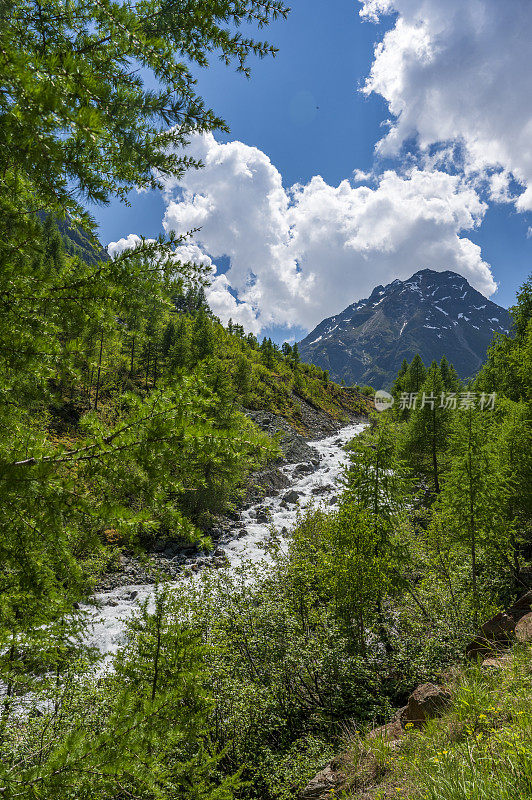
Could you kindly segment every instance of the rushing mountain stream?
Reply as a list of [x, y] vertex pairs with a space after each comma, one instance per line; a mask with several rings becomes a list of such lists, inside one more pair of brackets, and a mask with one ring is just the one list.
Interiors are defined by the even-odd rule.
[[[264, 557], [263, 543], [267, 540], [271, 526], [287, 535], [296, 522], [298, 511], [313, 502], [327, 509], [335, 508], [340, 487], [341, 472], [348, 458], [343, 446], [364, 429], [366, 424], [361, 422], [344, 427], [332, 436], [308, 443], [318, 453], [313, 465], [292, 463], [283, 465], [280, 469], [289, 480], [289, 484], [278, 496], [268, 497], [242, 511], [229, 532], [219, 540], [216, 552], [223, 551], [224, 560], [230, 567], [238, 565], [244, 557], [257, 560]], [[130, 584], [96, 595], [91, 612], [93, 623], [90, 640], [105, 654], [114, 652], [120, 642], [123, 629], [123, 620], [133, 613], [139, 601], [149, 599], [153, 594], [154, 584]]]

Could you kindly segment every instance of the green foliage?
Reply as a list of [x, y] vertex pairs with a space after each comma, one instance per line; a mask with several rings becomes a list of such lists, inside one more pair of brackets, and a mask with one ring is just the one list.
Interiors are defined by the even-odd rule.
[[420, 390], [426, 378], [426, 369], [419, 354], [416, 354], [413, 359], [404, 378], [404, 391], [416, 393], [417, 394]]
[[[371, 594], [370, 577], [354, 570], [362, 563], [362, 549], [357, 556], [356, 542], [350, 542], [351, 533], [356, 533], [360, 548], [366, 547], [363, 534], [366, 529], [363, 515], [352, 521], [346, 513], [340, 523], [343, 530], [343, 557], [335, 545], [340, 530], [325, 514], [313, 513], [303, 519], [288, 553], [273, 540], [268, 562], [245, 565], [233, 575], [219, 573], [197, 587], [195, 597], [186, 589], [174, 600], [202, 637], [206, 650], [210, 689], [215, 699], [212, 722], [221, 746], [226, 747], [225, 767], [230, 773], [244, 764], [243, 779], [251, 783], [242, 797], [286, 800], [317, 771], [338, 735], [338, 723], [350, 715], [362, 720], [388, 713], [389, 705], [382, 685], [374, 650], [368, 646], [362, 656], [357, 631], [358, 598], [370, 604]], [[358, 588], [342, 586], [334, 567], [335, 554], [343, 577], [358, 578]], [[367, 619], [369, 625], [374, 616], [373, 608]], [[327, 559], [323, 566], [315, 556]]]
[[517, 304], [510, 309], [513, 319], [513, 327], [508, 336], [497, 333], [488, 352], [488, 358], [476, 381], [476, 386], [482, 391], [497, 391], [514, 401], [522, 401], [531, 403], [532, 397], [532, 276], [524, 284], [517, 296]]
[[396, 442], [397, 428], [386, 419], [348, 444], [349, 464], [345, 474], [346, 498], [353, 502], [362, 509], [366, 509], [371, 513], [375, 526], [379, 529], [383, 541], [387, 538], [400, 520], [404, 498], [404, 485], [401, 464], [398, 457]]
[[122, 796], [158, 800], [186, 797], [192, 800], [232, 800], [238, 785], [238, 775], [222, 775], [219, 764], [223, 754], [211, 737], [209, 719], [213, 702], [205, 688], [207, 678], [203, 650], [194, 635], [177, 619], [164, 591], [156, 590], [153, 614], [144, 605], [128, 624], [125, 643], [116, 655], [113, 671], [105, 670], [96, 683], [80, 664], [64, 660], [54, 690], [30, 697], [30, 708], [18, 707], [18, 724], [2, 730], [0, 741], [0, 780], [4, 796], [32, 799], [39, 797], [74, 797], [89, 800], [109, 800]]
[[[412, 413], [405, 432], [403, 447], [403, 452], [415, 473], [420, 476], [428, 476], [436, 494], [440, 491], [443, 462], [449, 443], [451, 412], [447, 407], [443, 398], [446, 387], [440, 367], [434, 362], [430, 368], [416, 400], [416, 406]], [[444, 372], [450, 374], [444, 363]]]
[[[418, 405], [412, 413], [386, 412], [350, 449], [343, 496], [334, 512], [309, 509], [287, 543], [273, 536], [267, 562], [229, 574], [223, 571], [170, 593], [160, 588], [126, 625], [125, 640], [112, 664], [99, 663], [82, 636], [87, 617], [78, 607], [92, 587], [97, 570], [117, 556], [116, 543], [133, 549], [159, 536], [198, 541], [215, 517], [241, 498], [250, 471], [279, 452], [242, 411], [246, 408], [271, 410], [301, 427], [305, 403], [341, 417], [344, 411], [366, 411], [373, 389], [343, 392], [322, 369], [301, 363], [297, 346], [261, 342], [230, 321], [226, 329], [211, 313], [205, 300], [205, 269], [178, 261], [179, 236], [142, 244], [114, 259], [101, 258], [85, 203], [124, 199], [131, 188], [153, 188], [197, 165], [181, 153], [189, 135], [225, 127], [196, 93], [192, 72], [216, 54], [245, 73], [248, 54], [265, 55], [274, 50], [239, 33], [240, 22], [264, 24], [287, 13], [282, 3], [255, 0], [173, 3], [150, 0], [132, 4], [0, 0], [3, 82], [0, 91], [0, 294], [3, 300], [0, 318], [0, 557], [0, 680], [5, 688], [0, 711], [0, 792], [4, 797], [165, 800], [289, 800], [338, 745], [341, 725], [386, 719], [414, 681], [432, 676], [457, 657], [478, 620], [520, 589], [532, 554], [530, 521], [532, 340], [530, 282], [524, 285], [515, 308], [513, 336], [496, 338], [474, 388], [503, 393], [494, 413]], [[427, 397], [461, 389], [455, 372], [445, 359], [427, 371], [419, 355], [402, 365], [393, 393]], [[515, 761], [504, 741], [495, 740], [511, 767], [513, 797], [526, 791], [527, 760]], [[458, 717], [461, 724], [482, 695], [478, 682], [462, 692]], [[439, 774], [441, 792], [472, 770], [472, 760]], [[429, 477], [436, 492], [420, 498], [418, 485]], [[428, 771], [424, 787], [434, 795], [436, 770]], [[494, 758], [474, 740], [484, 762]], [[404, 457], [414, 481], [406, 483]], [[475, 706], [475, 725], [485, 724]]]
[[[441, 718], [432, 720], [423, 729], [407, 731], [398, 750], [370, 737], [357, 738], [349, 744], [350, 778], [354, 788], [349, 797], [357, 797], [355, 787], [372, 779], [371, 797], [379, 798], [395, 796], [418, 800], [473, 800], [480, 797], [489, 800], [529, 800], [532, 796], [531, 725], [530, 705], [531, 691], [531, 655], [529, 649], [516, 648], [496, 669], [482, 670], [478, 665], [470, 666], [454, 677], [451, 686], [452, 702]], [[379, 764], [378, 774], [369, 777], [365, 767], [375, 759]]]
[[382, 597], [388, 591], [392, 577], [392, 549], [383, 545], [381, 527], [375, 524], [375, 515], [365, 510], [365, 506], [346, 501], [338, 512], [328, 515], [317, 513], [304, 519], [294, 532], [290, 545], [289, 578], [302, 604], [317, 596], [320, 602], [330, 609], [342, 627], [353, 651], [366, 654], [366, 630]]
[[[175, 6], [151, 0], [132, 6], [111, 3], [75, 2], [66, 7], [54, 1], [43, 6], [17, 0], [2, 0], [1, 48], [4, 55], [3, 90], [0, 96], [1, 139], [4, 149], [3, 212], [29, 214], [40, 208], [83, 216], [77, 197], [105, 203], [112, 194], [125, 199], [127, 191], [135, 186], [150, 187], [160, 186], [160, 177], [180, 174], [192, 164], [189, 158], [178, 154], [191, 131], [206, 131], [224, 125], [195, 92], [192, 65], [207, 66], [212, 52], [216, 50], [226, 64], [236, 63], [237, 69], [247, 74], [246, 60], [249, 54], [263, 56], [276, 51], [265, 42], [255, 42], [230, 27], [249, 20], [261, 26], [287, 13], [281, 2], [266, 3], [249, 0], [236, 4], [223, 0], [208, 8], [197, 2]], [[156, 89], [151, 81], [143, 81], [133, 63], [156, 79]], [[6, 201], [10, 191], [12, 199], [11, 209]], [[3, 221], [8, 230], [10, 218]]]

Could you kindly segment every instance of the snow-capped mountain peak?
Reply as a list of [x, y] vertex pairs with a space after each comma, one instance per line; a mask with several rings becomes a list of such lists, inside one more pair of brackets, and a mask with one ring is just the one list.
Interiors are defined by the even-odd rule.
[[333, 380], [345, 380], [347, 384], [368, 383], [382, 389], [391, 384], [404, 358], [410, 360], [418, 352], [427, 365], [445, 355], [452, 362], [461, 378], [473, 375], [482, 365], [488, 347], [495, 333], [507, 333], [511, 323], [509, 312], [487, 299], [471, 286], [464, 277], [454, 272], [423, 269], [404, 281], [397, 279], [386, 286], [377, 285], [368, 298], [353, 303], [340, 313], [321, 322], [299, 345], [303, 359], [328, 369]]

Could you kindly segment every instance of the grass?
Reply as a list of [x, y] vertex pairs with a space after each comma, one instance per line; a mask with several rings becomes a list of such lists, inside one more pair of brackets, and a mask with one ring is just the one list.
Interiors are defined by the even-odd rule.
[[388, 800], [393, 797], [408, 800], [532, 800], [532, 649], [528, 646], [515, 647], [509, 657], [500, 661], [500, 666], [487, 669], [475, 664], [451, 678], [452, 703], [445, 715], [431, 721], [421, 730], [407, 730], [400, 742], [392, 743], [369, 737], [351, 736], [346, 748], [347, 787], [335, 796], [353, 800]]

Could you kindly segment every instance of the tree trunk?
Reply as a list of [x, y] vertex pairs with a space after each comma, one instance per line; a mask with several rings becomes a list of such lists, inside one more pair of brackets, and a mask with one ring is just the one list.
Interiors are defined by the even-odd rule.
[[101, 366], [103, 346], [104, 335], [102, 330], [100, 346], [98, 367], [97, 380], [96, 393], [94, 410], [97, 411], [98, 409], [98, 403], [100, 387]]
[[477, 584], [476, 538], [475, 521], [474, 495], [472, 457], [472, 427], [471, 410], [469, 410], [468, 420], [469, 426], [468, 456], [469, 500], [469, 526], [470, 530], [471, 562], [472, 589], [474, 608], [474, 624], [478, 625], [478, 609]]
[[438, 469], [437, 455], [436, 438], [436, 412], [435, 405], [433, 405], [432, 412], [432, 457], [433, 464], [434, 482], [436, 495], [440, 493], [440, 489]]
[[145, 389], [147, 392], [148, 388], [148, 384], [149, 370], [150, 364], [151, 346], [151, 342], [148, 342], [147, 363], [146, 368], [145, 385]]
[[135, 336], [133, 336], [132, 343], [131, 356], [130, 365], [130, 369], [129, 374], [131, 378], [133, 375], [134, 358], [135, 346]]

